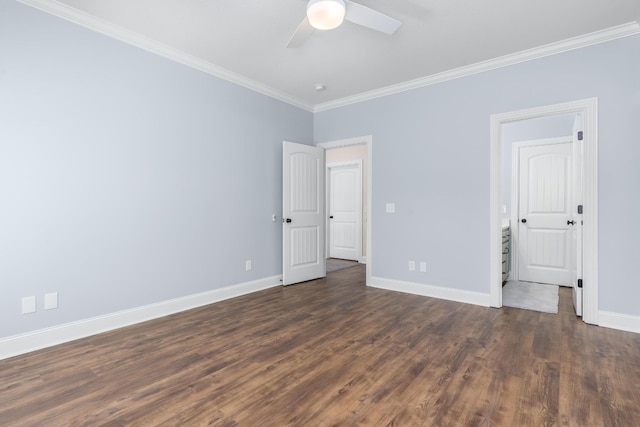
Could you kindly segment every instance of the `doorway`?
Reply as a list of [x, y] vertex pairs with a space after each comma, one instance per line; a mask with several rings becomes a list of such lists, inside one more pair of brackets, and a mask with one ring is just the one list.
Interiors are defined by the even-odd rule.
[[502, 166], [502, 151], [505, 144], [504, 137], [504, 130], [510, 124], [533, 119], [550, 118], [561, 115], [579, 115], [582, 119], [583, 130], [580, 134], [583, 153], [582, 177], [583, 203], [580, 209], [580, 221], [583, 227], [581, 247], [583, 248], [581, 272], [575, 271], [580, 281], [576, 280], [574, 288], [581, 286], [583, 321], [593, 324], [598, 324], [598, 294], [597, 267], [598, 263], [597, 240], [597, 144], [597, 98], [491, 115], [490, 212], [490, 289], [491, 307], [502, 307], [502, 230], [506, 199], [503, 195], [506, 190], [504, 182], [505, 177]]
[[366, 231], [365, 230], [366, 220], [364, 207], [366, 203], [366, 190], [363, 185], [363, 167], [366, 163], [366, 145], [356, 145], [349, 147], [343, 147], [326, 151], [326, 195], [326, 203], [328, 216], [327, 231], [327, 247], [326, 256], [330, 259], [339, 259], [365, 263], [364, 252]]
[[325, 253], [327, 258], [331, 257], [332, 240], [340, 239], [337, 235], [331, 236], [332, 220], [336, 221], [336, 212], [332, 212], [331, 201], [332, 194], [330, 178], [332, 166], [336, 171], [343, 167], [349, 169], [350, 165], [359, 164], [361, 181], [360, 188], [360, 212], [355, 214], [360, 216], [360, 224], [352, 226], [354, 239], [347, 235], [349, 242], [341, 241], [343, 247], [355, 246], [353, 251], [349, 249], [350, 255], [343, 252], [334, 253], [335, 258], [353, 259], [357, 262], [366, 264], [366, 284], [370, 283], [372, 268], [372, 236], [371, 231], [372, 223], [370, 194], [372, 190], [372, 136], [365, 136], [316, 144], [319, 147], [325, 149], [325, 157], [327, 165], [327, 209], [326, 239], [327, 243]]

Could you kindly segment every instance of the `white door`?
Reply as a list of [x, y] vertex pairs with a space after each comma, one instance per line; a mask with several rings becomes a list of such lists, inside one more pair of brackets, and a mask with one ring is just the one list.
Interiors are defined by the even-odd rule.
[[335, 164], [328, 165], [329, 175], [329, 204], [328, 208], [329, 214], [329, 257], [359, 261], [361, 256], [362, 236], [362, 204], [361, 167], [359, 163]]
[[572, 273], [572, 299], [576, 315], [582, 316], [582, 285], [583, 243], [583, 226], [582, 215], [578, 210], [578, 206], [582, 206], [583, 202], [583, 170], [582, 166], [583, 148], [583, 139], [582, 134], [583, 128], [582, 121], [582, 117], [579, 113], [574, 122], [573, 133], [573, 213], [575, 225], [573, 227], [573, 246], [575, 247], [574, 258], [574, 269]]
[[324, 150], [321, 148], [284, 141], [283, 146], [283, 285], [288, 285], [326, 276], [325, 243], [325, 205]]
[[519, 217], [518, 276], [519, 280], [560, 285], [571, 286], [573, 251], [572, 226], [573, 217], [571, 196], [572, 186], [572, 142], [556, 144], [524, 146], [519, 149]]

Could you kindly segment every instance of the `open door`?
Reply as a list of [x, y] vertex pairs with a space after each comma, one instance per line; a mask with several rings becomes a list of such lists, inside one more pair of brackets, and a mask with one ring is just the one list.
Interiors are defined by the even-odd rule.
[[583, 193], [583, 169], [582, 165], [583, 153], [583, 130], [582, 115], [578, 113], [574, 122], [573, 131], [573, 197], [574, 204], [573, 209], [573, 220], [575, 224], [573, 227], [573, 244], [575, 248], [574, 270], [572, 272], [572, 297], [575, 310], [577, 316], [582, 316], [583, 306], [582, 294], [583, 254], [583, 219], [582, 215]]
[[284, 141], [283, 146], [283, 285], [289, 285], [326, 276], [325, 243], [325, 172], [324, 149], [316, 147]]

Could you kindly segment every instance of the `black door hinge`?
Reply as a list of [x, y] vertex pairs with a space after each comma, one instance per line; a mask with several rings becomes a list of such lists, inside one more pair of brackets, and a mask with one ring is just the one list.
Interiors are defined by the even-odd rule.
[[583, 214], [583, 205], [578, 205], [577, 208], [577, 213], [579, 214]]
[[577, 134], [577, 139], [580, 141], [584, 140], [583, 139], [583, 131], [579, 131]]
[[577, 280], [578, 284], [577, 283], [578, 288], [582, 288], [583, 286], [583, 280], [581, 279], [579, 279]]

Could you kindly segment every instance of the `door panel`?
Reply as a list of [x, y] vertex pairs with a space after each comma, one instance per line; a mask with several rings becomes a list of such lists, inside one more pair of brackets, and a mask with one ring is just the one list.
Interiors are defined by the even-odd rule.
[[329, 206], [330, 218], [329, 222], [330, 232], [330, 246], [329, 257], [338, 258], [359, 261], [361, 249], [361, 202], [362, 198], [361, 191], [360, 166], [356, 165], [334, 166], [330, 167], [329, 178]]
[[568, 260], [565, 257], [568, 251], [568, 230], [546, 229], [540, 229], [528, 227], [528, 258], [530, 266], [554, 268], [559, 269], [565, 268]]
[[571, 286], [572, 262], [572, 226], [567, 223], [572, 217], [571, 187], [572, 183], [572, 144], [568, 142], [559, 144], [527, 146], [520, 148], [519, 207], [519, 270], [518, 274], [519, 280]]
[[291, 264], [292, 268], [298, 268], [307, 265], [315, 265], [318, 261], [318, 243], [319, 227], [313, 226], [310, 227], [290, 226], [291, 232], [290, 236], [291, 240], [291, 247], [298, 249], [291, 252]]
[[288, 142], [283, 142], [283, 284], [287, 285], [326, 276], [326, 265], [324, 255], [325, 234], [324, 223], [325, 214], [324, 201], [324, 150], [316, 147]]

